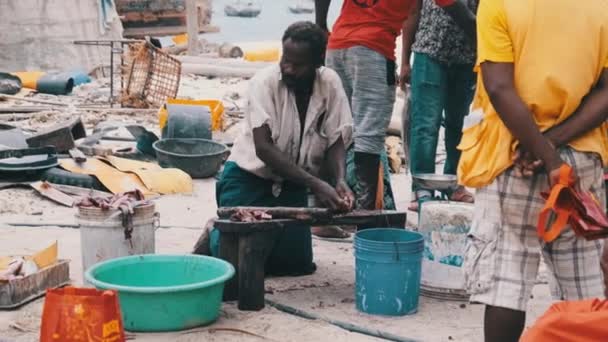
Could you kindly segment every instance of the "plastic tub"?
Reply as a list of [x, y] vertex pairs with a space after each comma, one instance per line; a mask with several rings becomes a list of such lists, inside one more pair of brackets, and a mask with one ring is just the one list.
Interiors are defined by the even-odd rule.
[[204, 139], [163, 139], [154, 143], [153, 147], [156, 153], [159, 164], [163, 167], [167, 168], [177, 168], [182, 170], [194, 178], [204, 178], [211, 177], [218, 172], [228, 152], [228, 148], [223, 144]]
[[141, 332], [179, 331], [209, 324], [218, 319], [223, 293], [224, 283], [234, 275], [234, 269], [232, 265], [222, 260], [211, 257], [195, 255], [141, 255], [114, 259], [97, 264], [88, 270], [85, 275], [86, 281], [101, 290], [111, 289], [118, 291], [123, 317], [125, 329], [129, 331]]

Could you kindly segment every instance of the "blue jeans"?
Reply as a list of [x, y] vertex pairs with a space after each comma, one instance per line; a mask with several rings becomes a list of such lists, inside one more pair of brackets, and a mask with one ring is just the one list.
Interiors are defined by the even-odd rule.
[[[444, 174], [456, 174], [460, 153], [457, 147], [461, 140], [464, 118], [469, 112], [470, 106], [475, 90], [476, 75], [473, 71], [473, 65], [444, 65], [425, 54], [415, 53], [411, 79], [410, 116], [410, 165], [412, 174], [427, 173], [435, 173], [436, 155], [440, 126], [441, 128], [442, 120], [445, 128], [445, 146], [447, 157], [444, 168]], [[419, 190], [413, 185], [413, 191]]]

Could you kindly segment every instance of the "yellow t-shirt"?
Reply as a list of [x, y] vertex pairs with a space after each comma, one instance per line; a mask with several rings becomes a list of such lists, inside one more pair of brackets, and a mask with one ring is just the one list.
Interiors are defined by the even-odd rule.
[[[458, 172], [460, 184], [472, 187], [480, 187], [490, 184], [495, 178], [512, 165], [511, 157], [517, 142], [501, 120], [492, 105], [482, 83], [480, 64], [485, 61], [515, 63], [514, 80], [518, 94], [529, 107], [540, 130], [545, 131], [566, 119], [575, 112], [582, 100], [597, 82], [604, 68], [608, 68], [608, 0], [481, 0], [477, 14], [478, 58], [476, 68], [478, 72], [477, 90], [472, 108], [483, 110], [483, 118], [481, 122], [465, 130], [459, 147], [462, 151]], [[608, 124], [604, 125], [571, 142], [570, 146], [580, 151], [598, 153], [606, 164], [608, 160]]]

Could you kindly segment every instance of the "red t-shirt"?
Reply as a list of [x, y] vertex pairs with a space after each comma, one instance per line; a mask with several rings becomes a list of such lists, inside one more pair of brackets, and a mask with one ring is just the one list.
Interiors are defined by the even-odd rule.
[[407, 18], [415, 0], [344, 0], [340, 15], [333, 27], [328, 44], [328, 49], [344, 49], [359, 45], [365, 46], [382, 54], [391, 60], [395, 60], [396, 38], [400, 35], [403, 23]]

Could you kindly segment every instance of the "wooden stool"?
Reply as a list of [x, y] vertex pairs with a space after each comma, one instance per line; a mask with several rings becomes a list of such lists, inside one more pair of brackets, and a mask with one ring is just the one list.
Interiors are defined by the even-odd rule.
[[[215, 222], [214, 227], [220, 231], [220, 244], [219, 257], [231, 263], [235, 268], [236, 272], [234, 277], [226, 283], [224, 291], [224, 301], [238, 300], [238, 309], [243, 310], [250, 310], [257, 311], [264, 308], [264, 296], [265, 292], [264, 281], [266, 261], [275, 243], [283, 229], [288, 230], [292, 227], [304, 224], [311, 225], [343, 225], [391, 228], [404, 228], [406, 221], [406, 213], [394, 211], [367, 211], [355, 212], [344, 215], [333, 216], [324, 209], [292, 208], [287, 210], [293, 214], [283, 215], [275, 215], [284, 208], [221, 208], [217, 211], [220, 219]], [[225, 218], [231, 216], [236, 210], [264, 210], [274, 217], [279, 216], [290, 216], [299, 218], [280, 218], [262, 221], [250, 222], [234, 222]], [[308, 213], [314, 211], [314, 215], [302, 215], [302, 209]]]

